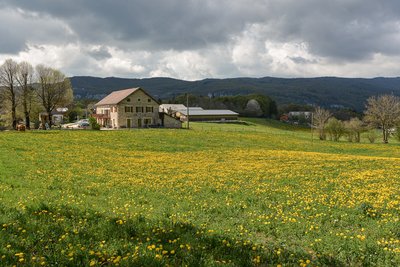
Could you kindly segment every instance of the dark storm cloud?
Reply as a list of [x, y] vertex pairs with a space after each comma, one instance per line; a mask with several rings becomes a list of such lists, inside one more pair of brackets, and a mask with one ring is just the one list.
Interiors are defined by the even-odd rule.
[[[188, 68], [182, 66], [199, 66], [199, 61], [206, 65], [199, 67], [199, 76], [208, 73], [229, 76], [224, 70], [239, 70], [238, 74], [263, 75], [274, 69], [285, 70], [291, 64], [300, 65], [314, 65], [312, 71], [319, 69], [318, 64], [330, 65], [329, 71], [335, 71], [344, 63], [369, 64], [380, 58], [388, 58], [400, 56], [400, 1], [388, 0], [383, 1], [369, 0], [335, 0], [329, 1], [315, 0], [221, 0], [82, 0], [56, 1], [52, 0], [0, 0], [0, 54], [15, 54], [34, 45], [42, 45], [47, 47], [69, 45], [77, 46], [76, 52], [89, 57], [100, 64], [105, 60], [114, 66], [121, 66], [120, 60], [132, 61], [131, 55], [135, 53], [144, 53], [145, 57], [134, 57], [147, 70], [156, 69], [155, 73], [167, 75], [169, 71], [157, 72], [160, 65], [167, 70], [174, 66], [180, 71]], [[124, 62], [129, 72], [133, 63]], [[182, 57], [179, 62], [175, 54]]]
[[399, 54], [400, 50], [399, 28], [400, 1], [350, 0], [324, 1], [317, 0], [241, 1], [198, 1], [192, 0], [184, 1], [178, 0], [146, 1], [122, 1], [100, 0], [93, 1], [13, 0], [3, 1], [3, 5], [46, 15], [63, 21], [69, 25], [82, 41], [94, 43], [120, 46], [126, 49], [130, 47], [134, 49], [196, 49], [210, 44], [227, 42], [229, 38], [243, 31], [248, 24], [258, 23], [266, 27], [265, 39], [278, 39], [285, 42], [296, 40], [307, 42], [311, 51], [317, 55], [343, 59], [362, 59], [374, 53]]
[[[8, 5], [32, 12], [48, 15], [65, 21], [79, 36], [80, 40], [85, 40], [89, 42], [126, 45], [127, 41], [139, 48], [182, 49], [189, 49], [201, 47], [211, 43], [225, 42], [229, 36], [241, 31], [247, 23], [257, 21], [261, 14], [250, 7], [233, 4], [227, 1], [189, 1], [174, 0], [152, 1], [113, 1], [107, 0], [85, 1], [63, 1], [41, 0], [35, 1], [14, 0], [8, 1]], [[254, 15], [254, 19], [249, 20]]]
[[400, 54], [400, 41], [399, 37], [400, 31], [400, 1], [350, 0], [325, 1], [313, 0], [305, 0], [303, 1], [275, 1], [271, 6], [272, 14], [276, 14], [269, 18], [266, 24], [269, 25], [267, 33], [272, 39], [276, 38], [283, 41], [292, 40], [300, 40], [306, 42], [309, 46], [311, 52], [320, 56], [351, 60], [356, 60], [365, 58], [370, 56], [374, 53], [393, 54]]
[[71, 34], [63, 23], [60, 21], [47, 16], [40, 17], [35, 14], [25, 12], [23, 9], [14, 9], [7, 7], [5, 8], [3, 2], [0, 6], [0, 54], [11, 53], [9, 54], [14, 54], [26, 49], [29, 42], [38, 42], [42, 44], [50, 43], [55, 44], [61, 44], [71, 40]]

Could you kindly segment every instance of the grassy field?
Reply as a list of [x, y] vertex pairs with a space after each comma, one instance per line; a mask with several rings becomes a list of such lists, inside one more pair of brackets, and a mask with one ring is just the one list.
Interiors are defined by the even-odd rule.
[[309, 130], [300, 130], [269, 121], [253, 120], [247, 125], [192, 123], [193, 130], [144, 129], [125, 131], [64, 131], [0, 132], [0, 266], [99, 266], [103, 265], [136, 266], [188, 265], [193, 266], [252, 266], [400, 266], [400, 145], [338, 142], [311, 140]]

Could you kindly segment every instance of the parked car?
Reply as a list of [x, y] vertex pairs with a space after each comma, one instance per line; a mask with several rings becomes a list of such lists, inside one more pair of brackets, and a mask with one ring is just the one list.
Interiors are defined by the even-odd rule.
[[83, 119], [73, 123], [64, 124], [60, 127], [67, 129], [85, 129], [89, 127], [90, 125], [89, 121], [87, 119]]
[[86, 128], [90, 126], [89, 122], [87, 121], [80, 121], [78, 124], [79, 127], [82, 128]]

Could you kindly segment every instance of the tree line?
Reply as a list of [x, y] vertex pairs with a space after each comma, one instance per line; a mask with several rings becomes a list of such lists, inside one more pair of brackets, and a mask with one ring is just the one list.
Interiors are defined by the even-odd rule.
[[317, 130], [320, 140], [325, 140], [328, 138], [334, 141], [338, 141], [341, 137], [345, 136], [348, 141], [360, 142], [362, 133], [368, 132], [367, 137], [370, 142], [374, 142], [377, 137], [375, 131], [378, 127], [381, 130], [382, 134], [383, 143], [388, 143], [390, 135], [394, 133], [400, 141], [400, 98], [393, 95], [382, 95], [368, 98], [365, 107], [363, 121], [358, 118], [353, 118], [347, 121], [342, 121], [335, 118], [329, 110], [320, 107], [316, 107], [313, 113], [313, 127]]
[[16, 129], [17, 125], [20, 120], [24, 121], [26, 128], [31, 129], [32, 113], [33, 109], [46, 112], [48, 116], [47, 121], [51, 127], [52, 123], [52, 113], [56, 108], [65, 106], [73, 101], [73, 91], [69, 79], [60, 71], [54, 68], [40, 64], [34, 67], [28, 62], [23, 61], [19, 63], [11, 59], [7, 59], [0, 67], [0, 111], [6, 114], [9, 114], [8, 119], [13, 129]]

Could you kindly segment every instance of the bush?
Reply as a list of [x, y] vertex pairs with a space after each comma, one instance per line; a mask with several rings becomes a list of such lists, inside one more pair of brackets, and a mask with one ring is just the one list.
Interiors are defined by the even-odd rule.
[[375, 130], [374, 129], [369, 131], [368, 131], [366, 135], [366, 136], [370, 143], [374, 143], [376, 139], [378, 136]]
[[343, 122], [338, 120], [335, 118], [330, 118], [327, 123], [325, 127], [325, 129], [328, 134], [330, 138], [330, 140], [337, 141], [338, 141], [345, 132], [345, 128]]
[[100, 130], [100, 126], [97, 122], [95, 118], [91, 117], [89, 119], [89, 123], [91, 127], [92, 130]]
[[360, 119], [356, 118], [353, 118], [348, 121], [345, 121], [344, 124], [345, 129], [345, 133], [347, 137], [348, 141], [352, 142], [352, 141], [356, 142], [360, 142], [361, 140], [361, 133], [366, 131], [364, 124]]
[[399, 141], [400, 141], [400, 125], [398, 126], [397, 126], [395, 131], [394, 134], [395, 138]]

